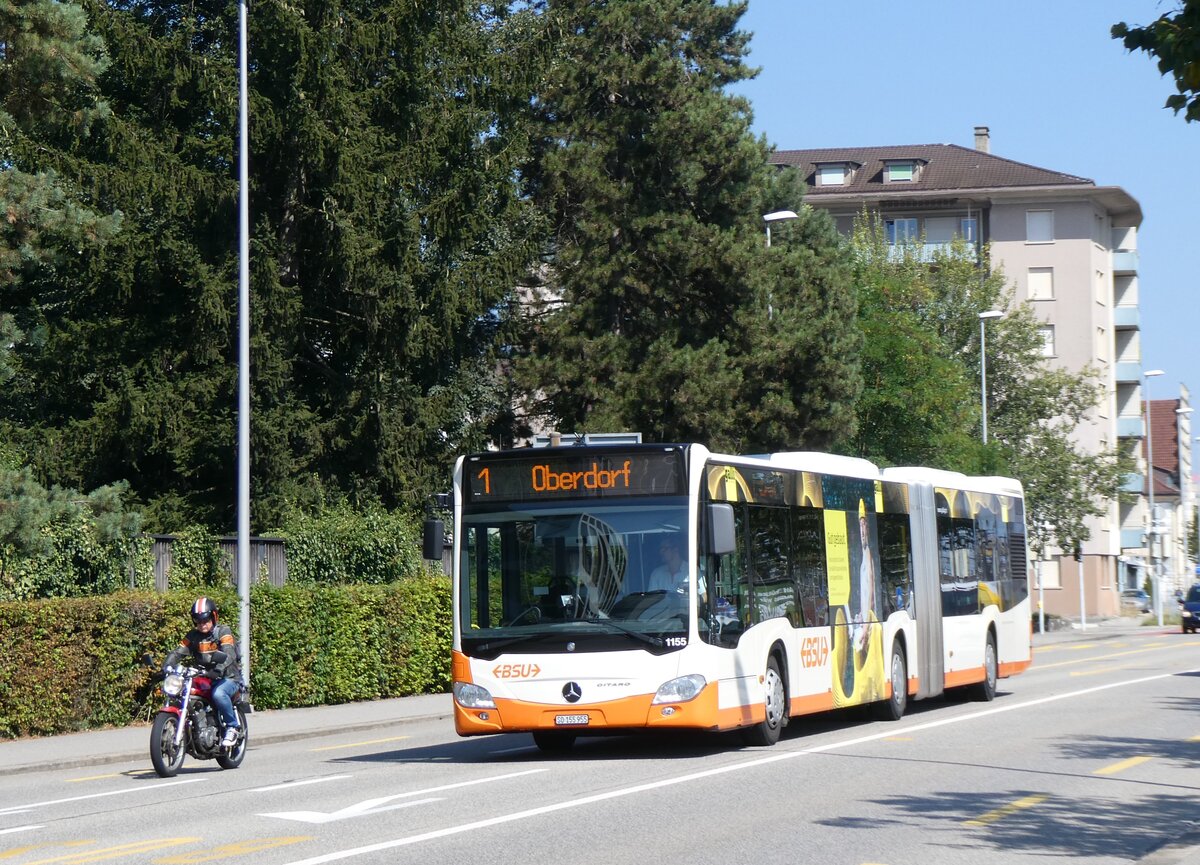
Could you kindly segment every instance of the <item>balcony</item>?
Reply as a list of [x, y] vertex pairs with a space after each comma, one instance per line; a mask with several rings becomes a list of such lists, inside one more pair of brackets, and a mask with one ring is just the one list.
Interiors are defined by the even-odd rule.
[[1118, 305], [1114, 308], [1113, 315], [1114, 326], [1119, 329], [1138, 329], [1140, 326], [1140, 314], [1138, 306], [1128, 305]]
[[1115, 250], [1112, 254], [1112, 267], [1114, 275], [1131, 274], [1135, 274], [1138, 270], [1139, 258], [1137, 250]]
[[1140, 416], [1117, 417], [1117, 436], [1123, 438], [1143, 438], [1145, 434], [1145, 428], [1144, 419]]
[[1116, 382], [1121, 383], [1141, 383], [1142, 374], [1141, 362], [1117, 362], [1114, 366], [1114, 377]]
[[[894, 262], [904, 260], [906, 254], [915, 255], [917, 260], [926, 263], [933, 262], [936, 255], [947, 256], [954, 255], [956, 244], [949, 242], [928, 242], [908, 244], [889, 244], [888, 254], [889, 260]], [[969, 243], [964, 247], [960, 247], [962, 258], [973, 262], [977, 260], [977, 250], [974, 244]]]

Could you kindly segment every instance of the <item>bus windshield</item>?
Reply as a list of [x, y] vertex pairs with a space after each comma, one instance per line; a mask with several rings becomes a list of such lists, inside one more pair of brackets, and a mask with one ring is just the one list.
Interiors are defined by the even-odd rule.
[[658, 653], [680, 646], [679, 636], [688, 633], [690, 576], [687, 564], [687, 500], [683, 497], [647, 497], [634, 500], [519, 503], [476, 510], [463, 515], [458, 593], [462, 651], [470, 656], [493, 657], [503, 652], [603, 651], [636, 648]]

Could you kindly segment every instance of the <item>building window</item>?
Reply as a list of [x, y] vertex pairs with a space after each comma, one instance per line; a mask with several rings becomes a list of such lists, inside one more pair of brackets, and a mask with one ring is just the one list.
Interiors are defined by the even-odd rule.
[[1054, 241], [1054, 210], [1032, 210], [1026, 212], [1027, 243], [1050, 243]]
[[955, 219], [951, 217], [930, 217], [925, 219], [925, 244], [948, 244], [953, 241], [956, 225]]
[[914, 218], [898, 219], [885, 220], [885, 228], [887, 243], [892, 244], [912, 242], [919, 240], [918, 229], [918, 220]]
[[1108, 340], [1105, 328], [1099, 326], [1096, 330], [1095, 338], [1096, 342], [1095, 347], [1095, 356], [1097, 360], [1103, 363], [1107, 361], [1109, 357]]
[[1055, 329], [1053, 325], [1044, 325], [1037, 328], [1042, 342], [1042, 356], [1047, 357], [1056, 357], [1055, 338]]
[[1110, 292], [1109, 291], [1105, 273], [1101, 271], [1095, 271], [1095, 302], [1103, 306], [1107, 304], [1107, 298]]
[[901, 161], [889, 162], [885, 164], [885, 182], [913, 182], [916, 178], [917, 171], [915, 162], [907, 160]]
[[1047, 267], [1029, 268], [1027, 277], [1028, 295], [1029, 300], [1052, 300], [1054, 296], [1053, 268]]
[[978, 232], [977, 219], [973, 217], [960, 219], [959, 226], [959, 234], [963, 240], [969, 243], [976, 243], [978, 240]]
[[845, 184], [850, 173], [849, 167], [844, 163], [817, 164], [816, 175], [816, 182], [818, 186], [840, 186]]

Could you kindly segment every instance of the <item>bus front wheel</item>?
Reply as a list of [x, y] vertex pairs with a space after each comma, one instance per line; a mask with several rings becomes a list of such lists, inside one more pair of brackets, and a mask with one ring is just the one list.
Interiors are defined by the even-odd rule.
[[777, 658], [773, 655], [768, 658], [764, 679], [764, 704], [765, 716], [762, 721], [743, 730], [743, 739], [747, 744], [755, 746], [772, 746], [778, 741], [786, 721], [786, 695], [782, 676]]

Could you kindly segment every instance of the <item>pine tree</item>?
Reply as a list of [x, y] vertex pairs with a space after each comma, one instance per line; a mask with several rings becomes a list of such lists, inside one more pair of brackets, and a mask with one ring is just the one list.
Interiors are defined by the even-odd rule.
[[752, 74], [743, 63], [748, 36], [735, 28], [745, 4], [694, 0], [545, 0], [536, 7], [557, 51], [532, 107], [535, 136], [532, 161], [524, 176], [529, 194], [551, 221], [545, 264], [530, 287], [533, 335], [516, 365], [519, 379], [533, 395], [532, 411], [542, 421], [576, 431], [635, 429], [651, 440], [702, 440], [718, 448], [830, 447], [853, 426], [851, 407], [858, 388], [853, 298], [829, 220], [806, 210], [775, 247], [765, 251], [761, 216], [769, 204], [801, 208], [797, 187], [776, 180], [766, 163], [767, 145], [750, 133], [750, 106], [724, 88]]
[[[453, 451], [482, 445], [497, 408], [491, 394], [498, 309], [529, 262], [532, 218], [512, 180], [524, 143], [512, 104], [528, 92], [523, 23], [470, 1], [368, 3], [315, 0], [300, 5], [261, 0], [250, 14], [252, 521], [255, 531], [279, 522], [287, 509], [347, 496], [413, 506], [431, 486], [444, 486]], [[233, 524], [235, 484], [237, 7], [227, 3], [86, 0], [94, 28], [104, 39], [113, 63], [99, 81], [113, 114], [99, 143], [80, 143], [59, 161], [88, 177], [94, 198], [125, 213], [123, 230], [79, 277], [79, 287], [46, 310], [43, 337], [24, 361], [41, 399], [0, 397], [0, 405], [45, 478], [83, 488], [124, 477], [149, 508], [151, 529], [166, 530], [197, 521], [227, 531]]]

